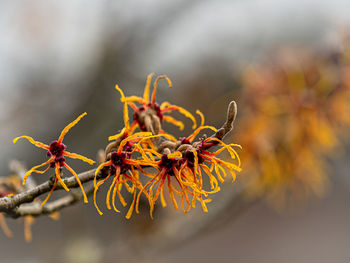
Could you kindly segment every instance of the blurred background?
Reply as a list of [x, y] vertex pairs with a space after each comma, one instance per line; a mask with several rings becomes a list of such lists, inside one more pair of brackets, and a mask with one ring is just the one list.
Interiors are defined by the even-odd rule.
[[[23, 237], [23, 220], [6, 220], [15, 237], [9, 239], [0, 231], [0, 262], [213, 262], [348, 262], [350, 257], [350, 179], [349, 175], [350, 77], [350, 4], [348, 0], [312, 0], [186, 1], [182, 0], [166, 1], [153, 0], [137, 1], [92, 1], [82, 0], [60, 1], [28, 0], [23, 1], [3, 0], [0, 4], [0, 119], [2, 126], [0, 130], [0, 167], [2, 176], [9, 174], [8, 162], [16, 158], [30, 167], [45, 160], [45, 154], [28, 143], [12, 144], [12, 138], [25, 134], [47, 143], [56, 138], [63, 127], [85, 110], [89, 114], [64, 138], [69, 150], [93, 158], [106, 146], [108, 137], [122, 128], [122, 108], [119, 95], [113, 88], [116, 83], [129, 95], [142, 95], [148, 73], [165, 74], [173, 81], [173, 89], [166, 89], [165, 85], [158, 90], [157, 99], [160, 103], [165, 100], [194, 112], [198, 108], [204, 113], [208, 124], [219, 127], [224, 123], [228, 103], [235, 99], [238, 104], [238, 115], [233, 132], [224, 141], [242, 144], [243, 172], [238, 174], [236, 183], [225, 182], [223, 189], [208, 206], [209, 214], [197, 209], [186, 215], [169, 207], [156, 209], [154, 221], [150, 219], [145, 204], [144, 211], [128, 220], [122, 215], [107, 211], [103, 204], [105, 196], [102, 190], [98, 198], [105, 215], [100, 217], [90, 201], [88, 206], [80, 204], [64, 209], [58, 222], [46, 217], [37, 218], [32, 228], [34, 241], [26, 243]], [[164, 128], [179, 137], [190, 133], [190, 121], [184, 120], [188, 127], [183, 133], [168, 124]], [[72, 159], [71, 163], [78, 173], [91, 168]], [[37, 183], [47, 180], [47, 175], [33, 175]]]

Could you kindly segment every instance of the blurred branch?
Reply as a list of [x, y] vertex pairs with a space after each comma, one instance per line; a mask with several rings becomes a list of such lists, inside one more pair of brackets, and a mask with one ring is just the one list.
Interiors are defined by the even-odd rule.
[[[30, 215], [31, 216], [39, 216], [47, 214], [50, 214], [61, 209], [72, 205], [78, 202], [83, 199], [83, 197], [82, 193], [80, 193], [72, 192], [71, 194], [63, 197], [51, 202], [46, 203], [42, 208], [40, 204], [41, 203], [35, 203], [21, 206], [16, 208], [12, 210], [10, 216], [14, 218], [26, 216]], [[90, 185], [86, 191], [85, 190], [87, 196], [91, 195], [94, 191], [94, 186]]]

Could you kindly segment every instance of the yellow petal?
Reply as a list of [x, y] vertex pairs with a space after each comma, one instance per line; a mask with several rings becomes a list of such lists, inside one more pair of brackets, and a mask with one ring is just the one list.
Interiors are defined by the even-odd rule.
[[99, 208], [96, 201], [96, 196], [98, 189], [110, 176], [110, 173], [107, 177], [100, 181], [96, 184], [95, 183], [94, 194], [94, 205], [100, 215], [103, 215], [102, 211]]
[[66, 156], [70, 158], [77, 159], [81, 160], [90, 164], [91, 165], [92, 165], [96, 162], [86, 157], [75, 153], [71, 153], [67, 151], [64, 151], [63, 154], [63, 156]]
[[197, 109], [196, 112], [199, 116], [200, 114], [201, 121], [201, 125], [199, 126], [204, 126], [205, 120], [205, 118], [202, 112]]
[[57, 177], [56, 177], [53, 185], [49, 193], [45, 199], [41, 204], [41, 207], [43, 207], [48, 200], [52, 194], [57, 185], [58, 179]]
[[12, 237], [13, 235], [13, 234], [10, 229], [9, 229], [7, 225], [4, 217], [2, 213], [0, 213], [0, 226], [2, 229], [4, 233], [7, 237]]
[[131, 205], [127, 213], [126, 218], [126, 219], [130, 219], [133, 212], [136, 200], [136, 189], [134, 192], [133, 200]]
[[159, 80], [164, 79], [166, 80], [169, 86], [170, 89], [172, 87], [172, 83], [170, 79], [165, 75], [162, 75], [157, 77], [154, 83], [154, 88], [152, 94], [152, 99], [151, 103], [154, 104], [155, 102], [155, 98], [157, 90], [157, 88]]
[[61, 175], [61, 171], [58, 163], [56, 163], [55, 166], [55, 170], [56, 178], [58, 178], [58, 180], [63, 188], [64, 188], [67, 192], [70, 191], [69, 189], [62, 179], [60, 175]]
[[147, 104], [149, 102], [149, 98], [150, 86], [152, 78], [154, 75], [154, 73], [150, 73], [147, 77], [146, 85], [145, 86], [143, 98]]
[[194, 117], [190, 112], [183, 108], [179, 106], [173, 105], [172, 105], [168, 102], [163, 102], [160, 107], [162, 112], [170, 112], [174, 110], [175, 110], [182, 114], [188, 118], [192, 120], [193, 124], [192, 129], [194, 129], [198, 126], [197, 125], [196, 121]]
[[109, 142], [110, 141], [115, 140], [121, 136], [126, 132], [126, 130], [124, 127], [118, 134], [111, 136], [108, 137]]
[[170, 123], [175, 124], [173, 125], [178, 126], [180, 130], [183, 130], [184, 129], [184, 125], [183, 122], [177, 120], [170, 116], [163, 116], [163, 120]]
[[169, 159], [178, 158], [182, 158], [182, 153], [178, 151], [175, 152], [167, 155], [167, 156]]
[[81, 189], [83, 196], [84, 203], [88, 203], [88, 200], [85, 192], [81, 182], [78, 176], [74, 170], [68, 165], [65, 163], [64, 162], [64, 166], [73, 174]]
[[28, 140], [31, 143], [40, 148], [42, 148], [46, 150], [50, 149], [49, 148], [49, 146], [45, 144], [34, 140], [32, 137], [28, 136], [20, 136], [13, 139], [13, 143], [16, 143], [18, 140], [23, 138]]
[[115, 183], [116, 183], [117, 177], [115, 177], [112, 182], [112, 184], [111, 184], [107, 193], [106, 199], [106, 203], [107, 207], [110, 211], [111, 208], [110, 203], [110, 198], [111, 190], [112, 190]]
[[[48, 164], [53, 161], [54, 158], [50, 158], [49, 160], [39, 165], [33, 167], [28, 171], [27, 171], [23, 177], [23, 185], [27, 184], [26, 183], [26, 181], [30, 174], [36, 171], [36, 169]], [[41, 173], [41, 171], [38, 172]]]
[[31, 227], [35, 220], [34, 221], [34, 217], [30, 216], [25, 216], [24, 221], [24, 235], [26, 242], [31, 242], [32, 240], [32, 236]]
[[121, 99], [122, 103], [124, 101], [123, 113], [124, 121], [124, 125], [127, 132], [130, 129], [129, 118], [127, 103], [125, 99], [124, 93], [123, 92], [119, 87], [117, 84], [115, 87], [120, 93], [121, 95]]
[[88, 113], [84, 112], [73, 121], [66, 126], [62, 131], [58, 139], [58, 143], [62, 143], [64, 137], [72, 127], [76, 125], [80, 120], [82, 118]]
[[194, 138], [198, 135], [201, 130], [205, 129], [209, 129], [215, 132], [218, 130], [215, 127], [211, 126], [201, 126], [199, 127], [189, 136], [186, 138], [191, 142], [192, 142]]

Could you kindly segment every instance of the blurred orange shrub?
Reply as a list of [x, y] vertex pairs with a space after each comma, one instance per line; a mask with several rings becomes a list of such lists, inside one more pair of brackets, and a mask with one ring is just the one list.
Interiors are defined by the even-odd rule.
[[243, 93], [238, 131], [235, 135], [235, 140], [239, 141], [243, 148], [242, 157], [243, 169], [249, 182], [249, 196], [254, 197], [265, 196], [276, 209], [282, 208], [290, 202], [301, 201], [313, 194], [320, 196], [324, 195], [328, 182], [326, 157], [332, 155], [337, 147], [341, 145], [340, 137], [347, 132], [350, 124], [350, 47], [345, 41], [341, 50], [322, 52], [311, 52], [299, 49], [285, 48], [278, 50], [271, 60], [267, 63], [262, 63], [246, 69], [243, 75]]

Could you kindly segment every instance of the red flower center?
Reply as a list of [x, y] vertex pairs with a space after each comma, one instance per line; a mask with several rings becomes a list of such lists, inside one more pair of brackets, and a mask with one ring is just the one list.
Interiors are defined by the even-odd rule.
[[161, 161], [159, 165], [161, 167], [164, 169], [166, 169], [166, 173], [172, 176], [174, 175], [174, 173], [173, 168], [177, 166], [178, 166], [180, 159], [176, 158], [174, 158], [172, 159], [167, 157], [167, 154], [163, 154], [161, 158]]
[[130, 169], [130, 165], [125, 163], [125, 159], [129, 157], [130, 157], [130, 153], [124, 151], [120, 153], [114, 152], [112, 152], [111, 157], [112, 165], [111, 163], [111, 168], [110, 172], [112, 175], [115, 174], [117, 166], [119, 166], [121, 171], [121, 173], [123, 173]]
[[58, 142], [59, 141], [54, 141], [48, 146], [50, 147], [48, 151], [47, 152], [47, 156], [50, 157], [54, 157], [54, 162], [53, 160], [50, 164], [50, 167], [55, 167], [55, 163], [59, 163], [61, 167], [62, 166], [64, 165], [65, 159], [63, 156], [64, 150], [66, 149], [66, 145], [63, 144]]

